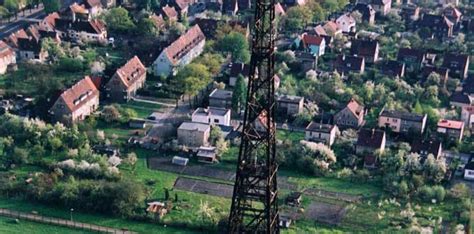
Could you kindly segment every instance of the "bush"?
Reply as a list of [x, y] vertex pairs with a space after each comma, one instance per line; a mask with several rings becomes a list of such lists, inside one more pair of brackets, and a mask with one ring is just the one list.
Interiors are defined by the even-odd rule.
[[433, 188], [434, 198], [436, 198], [436, 200], [440, 202], [444, 200], [446, 195], [446, 193], [444, 187], [443, 187], [439, 185], [438, 186], [434, 186]]
[[435, 194], [433, 188], [430, 187], [430, 186], [424, 185], [426, 186], [423, 186], [419, 189], [418, 194], [421, 199], [426, 202], [429, 202], [434, 198]]

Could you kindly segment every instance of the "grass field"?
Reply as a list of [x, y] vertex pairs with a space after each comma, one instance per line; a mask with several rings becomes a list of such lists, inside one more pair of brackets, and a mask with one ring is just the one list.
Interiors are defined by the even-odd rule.
[[21, 219], [19, 223], [15, 223], [13, 218], [0, 217], [0, 233], [19, 234], [31, 233], [40, 234], [61, 234], [65, 233], [72, 234], [80, 234], [93, 233], [88, 231], [71, 229], [65, 227], [55, 226], [38, 223], [22, 220]]
[[133, 101], [129, 101], [129, 102], [122, 104], [120, 104], [120, 106], [125, 108], [129, 108], [133, 110], [137, 113], [138, 117], [141, 118], [145, 119], [146, 118], [152, 113], [158, 111], [161, 107], [160, 105], [156, 104], [148, 103]]

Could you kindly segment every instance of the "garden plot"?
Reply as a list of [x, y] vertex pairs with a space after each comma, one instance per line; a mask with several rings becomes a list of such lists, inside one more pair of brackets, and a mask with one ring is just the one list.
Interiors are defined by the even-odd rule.
[[361, 200], [363, 196], [357, 195], [353, 195], [345, 193], [327, 191], [319, 189], [313, 188], [311, 188], [304, 191], [305, 194], [313, 196], [317, 196], [327, 198], [343, 201], [350, 202], [357, 202]]
[[305, 215], [306, 218], [312, 220], [320, 222], [327, 223], [333, 225], [338, 225], [345, 216], [347, 211], [345, 207], [338, 205], [320, 202], [313, 201], [306, 210]]
[[194, 179], [189, 178], [179, 177], [174, 184], [174, 188], [176, 189], [198, 193], [211, 195], [215, 196], [228, 198], [232, 198], [233, 192], [233, 185], [222, 184], [210, 182]]

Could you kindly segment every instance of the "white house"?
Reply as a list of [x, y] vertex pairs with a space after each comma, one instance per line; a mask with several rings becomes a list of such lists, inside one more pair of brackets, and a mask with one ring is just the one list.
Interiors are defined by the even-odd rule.
[[202, 53], [205, 43], [205, 37], [199, 26], [195, 25], [189, 29], [186, 33], [182, 35], [175, 41], [170, 45], [164, 49], [154, 62], [153, 67], [154, 74], [157, 76], [165, 76], [174, 75], [178, 68], [188, 64]]
[[469, 180], [474, 180], [474, 161], [472, 161], [470, 162], [465, 165], [464, 172], [464, 179]]
[[61, 38], [69, 38], [75, 40], [92, 41], [97, 42], [106, 41], [107, 37], [107, 32], [106, 27], [104, 22], [98, 19], [95, 19], [87, 21], [82, 21], [80, 20], [74, 21], [67, 19], [62, 19], [60, 18], [55, 20], [55, 24], [56, 30]]
[[472, 129], [474, 128], [474, 106], [464, 106], [466, 107], [462, 107], [461, 115], [461, 119], [464, 123], [467, 128]]
[[15, 51], [8, 46], [5, 42], [1, 41], [0, 42], [0, 74], [5, 74], [9, 65], [11, 64], [15, 64], [16, 62], [16, 55]]
[[305, 140], [309, 141], [320, 142], [326, 144], [330, 146], [334, 143], [338, 129], [336, 125], [325, 124], [314, 122], [313, 121], [306, 127], [305, 132]]
[[210, 107], [208, 108], [198, 108], [193, 112], [192, 117], [192, 122], [211, 124], [219, 125], [230, 126], [231, 118], [231, 111], [230, 109], [218, 108], [214, 107]]
[[356, 30], [356, 20], [348, 13], [341, 15], [338, 19], [337, 17], [336, 23], [339, 29], [341, 29], [343, 33], [355, 32]]

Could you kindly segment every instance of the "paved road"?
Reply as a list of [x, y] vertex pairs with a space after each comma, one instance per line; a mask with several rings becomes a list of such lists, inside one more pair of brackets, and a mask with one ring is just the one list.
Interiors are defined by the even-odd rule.
[[112, 228], [85, 223], [77, 222], [64, 219], [55, 218], [39, 215], [22, 212], [14, 211], [0, 208], [0, 215], [13, 218], [22, 219], [31, 221], [59, 226], [65, 226], [70, 228], [86, 230], [94, 232], [98, 232], [124, 234], [134, 234], [134, 232], [124, 230], [114, 229]]
[[33, 9], [31, 13], [27, 9], [26, 12], [26, 16], [22, 16], [23, 14], [24, 13], [19, 13], [19, 17], [15, 20], [11, 22], [4, 25], [0, 26], [0, 39], [2, 39], [7, 36], [16, 31], [26, 26], [30, 23], [28, 19], [40, 19], [44, 17], [45, 17], [45, 13], [44, 13], [42, 8], [37, 8], [39, 9]]

